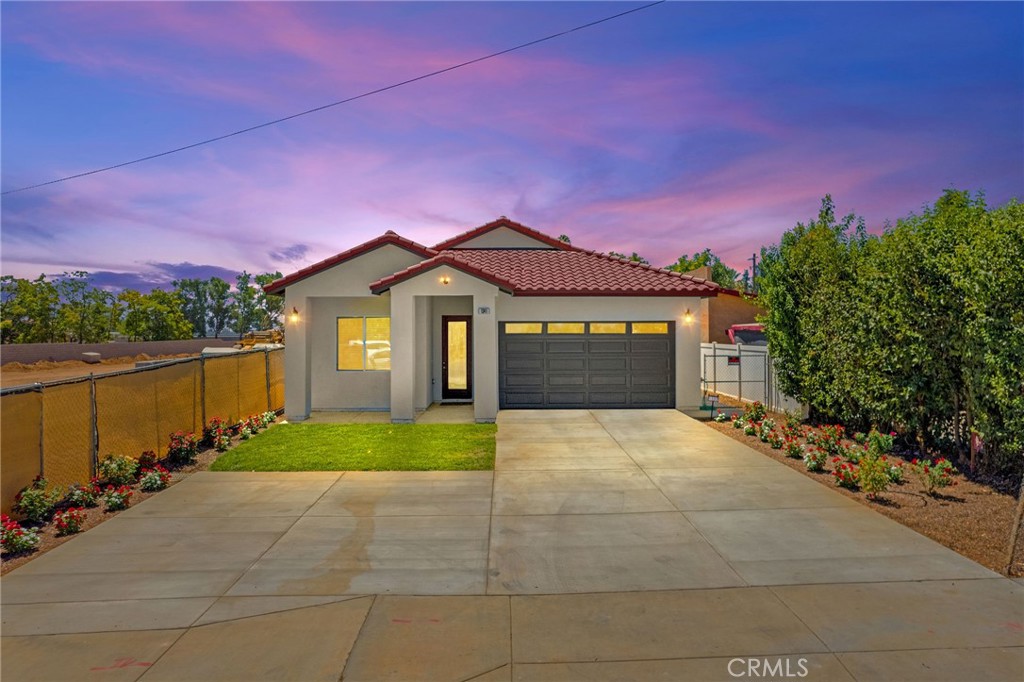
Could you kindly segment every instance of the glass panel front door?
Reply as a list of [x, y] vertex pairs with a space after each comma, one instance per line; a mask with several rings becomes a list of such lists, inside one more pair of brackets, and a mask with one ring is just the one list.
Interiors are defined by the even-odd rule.
[[442, 316], [442, 368], [443, 374], [442, 399], [467, 399], [471, 397], [471, 316]]

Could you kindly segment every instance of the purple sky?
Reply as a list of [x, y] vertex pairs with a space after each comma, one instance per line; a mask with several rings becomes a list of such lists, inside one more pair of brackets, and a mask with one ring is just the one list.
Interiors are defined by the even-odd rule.
[[[99, 284], [148, 288], [178, 277], [297, 269], [391, 229], [427, 245], [503, 215], [554, 235], [567, 232], [578, 246], [643, 254], [658, 266], [709, 246], [735, 267], [788, 228], [815, 215], [822, 196], [831, 192], [841, 212], [861, 213], [874, 231], [936, 199], [945, 187], [984, 190], [991, 205], [1024, 195], [1024, 3], [698, 3], [671, 2], [550, 42], [360, 101], [191, 151], [115, 171], [2, 197], [2, 273], [28, 277], [78, 268], [98, 273]], [[176, 147], [363, 92], [616, 13], [641, 3], [2, 3], [2, 186], [5, 191]]]

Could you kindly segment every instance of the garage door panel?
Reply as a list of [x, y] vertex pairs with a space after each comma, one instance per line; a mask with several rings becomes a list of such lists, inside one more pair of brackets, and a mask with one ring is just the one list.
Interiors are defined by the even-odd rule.
[[570, 358], [562, 357], [547, 358], [546, 362], [546, 366], [549, 371], [574, 371], [579, 372], [587, 369], [587, 362], [585, 357], [574, 357]]
[[622, 354], [627, 353], [629, 346], [628, 340], [624, 339], [619, 340], [615, 339], [599, 339], [601, 340], [591, 339], [587, 344], [587, 350], [591, 353], [597, 353]]
[[673, 407], [675, 403], [674, 378], [674, 324], [668, 321], [669, 334], [605, 334], [565, 335], [541, 333], [526, 335], [506, 335], [503, 327], [499, 330], [500, 404], [501, 408], [658, 408]]

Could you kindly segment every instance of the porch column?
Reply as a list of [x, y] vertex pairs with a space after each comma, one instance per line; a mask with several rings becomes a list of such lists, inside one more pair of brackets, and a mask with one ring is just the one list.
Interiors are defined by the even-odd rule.
[[474, 404], [474, 415], [477, 423], [494, 423], [498, 410], [498, 344], [496, 298], [496, 293], [486, 293], [473, 295], [474, 314], [473, 319]]
[[285, 374], [285, 418], [289, 421], [302, 421], [308, 418], [311, 410], [311, 357], [312, 335], [309, 330], [313, 319], [313, 298], [289, 295], [286, 289], [285, 311], [290, 311], [294, 308], [299, 311], [299, 320], [293, 323], [286, 313]]
[[409, 291], [403, 291], [401, 286], [391, 289], [391, 373], [390, 396], [390, 414], [392, 423], [412, 423], [415, 419], [416, 355], [416, 311], [414, 298]]
[[694, 320], [687, 325], [680, 316], [676, 323], [676, 408], [681, 411], [699, 409], [702, 401], [701, 370], [700, 354], [703, 310], [700, 299], [692, 299], [682, 308], [688, 308], [693, 314]]

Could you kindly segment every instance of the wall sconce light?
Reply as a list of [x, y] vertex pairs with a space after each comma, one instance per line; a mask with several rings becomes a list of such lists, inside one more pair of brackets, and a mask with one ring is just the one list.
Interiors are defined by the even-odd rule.
[[694, 320], [694, 316], [691, 310], [687, 308], [682, 317], [683, 322], [687, 325], [691, 325]]
[[289, 321], [293, 324], [298, 324], [300, 320], [300, 315], [297, 307], [293, 306], [292, 311], [289, 316]]
[[451, 280], [451, 278], [447, 275], [442, 275], [439, 280], [441, 284], [446, 286], [450, 284]]

